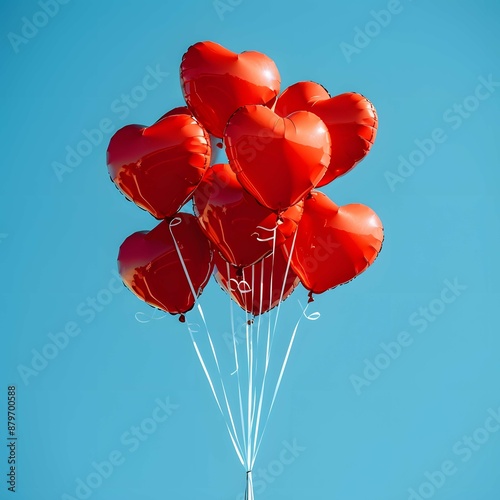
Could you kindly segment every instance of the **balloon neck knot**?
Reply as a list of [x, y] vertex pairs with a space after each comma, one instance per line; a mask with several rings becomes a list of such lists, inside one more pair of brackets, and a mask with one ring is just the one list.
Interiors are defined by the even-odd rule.
[[[254, 319], [250, 319], [247, 321], [247, 325], [249, 325], [249, 326], [253, 324], [254, 323]], [[248, 471], [247, 472], [248, 474]]]
[[314, 302], [313, 293], [312, 291], [309, 291], [308, 298], [308, 303]]
[[216, 143], [217, 148], [222, 149], [223, 147], [223, 143], [220, 141]]
[[238, 266], [236, 270], [236, 276], [239, 280], [243, 278], [243, 272], [242, 267]]
[[277, 225], [279, 225], [283, 224], [284, 220], [283, 219], [283, 212], [279, 212], [277, 215]]
[[179, 320], [181, 323], [185, 323], [186, 319], [184, 314], [180, 314], [179, 319]]
[[312, 192], [309, 192], [305, 198], [305, 200], [309, 200], [309, 199], [313, 198]]

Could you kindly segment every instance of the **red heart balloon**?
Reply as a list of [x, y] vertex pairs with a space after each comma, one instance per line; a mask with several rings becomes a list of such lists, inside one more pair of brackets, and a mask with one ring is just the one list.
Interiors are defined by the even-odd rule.
[[151, 126], [129, 125], [116, 132], [110, 142], [107, 153], [108, 170], [111, 178], [118, 188], [130, 199], [158, 219], [162, 219], [174, 215], [189, 199], [202, 178], [204, 173], [210, 162], [211, 149], [209, 136], [195, 118], [186, 114], [177, 114], [164, 117]]
[[149, 304], [172, 314], [182, 314], [191, 309], [195, 303], [195, 299], [178, 253], [178, 247], [195, 293], [199, 296], [210, 277], [213, 268], [210, 244], [202, 232], [194, 215], [180, 212], [175, 218], [164, 220], [150, 231], [137, 232], [128, 237], [120, 247], [118, 258], [119, 272], [126, 286], [138, 297]]
[[191, 116], [193, 116], [191, 111], [190, 111], [188, 107], [184, 106], [179, 106], [167, 112], [158, 119], [157, 122], [168, 116], [176, 115], [179, 114], [183, 114]]
[[330, 137], [325, 124], [314, 114], [304, 111], [295, 112], [284, 118], [278, 116], [271, 110], [263, 106], [250, 105], [241, 108], [233, 114], [228, 123], [224, 135], [227, 155], [232, 169], [236, 172], [238, 179], [245, 189], [263, 205], [273, 210], [281, 211], [295, 204], [317, 185], [325, 173], [330, 160]]
[[[186, 114], [190, 116], [194, 116], [191, 111], [187, 106], [181, 106], [183, 107], [178, 107], [171, 110], [164, 114], [158, 121], [168, 116], [175, 114]], [[215, 151], [215, 147], [222, 149], [223, 145], [220, 139], [219, 139], [214, 136], [210, 136], [210, 141], [212, 153], [216, 152]], [[216, 153], [211, 157], [213, 162], [216, 158]]]
[[268, 106], [273, 105], [279, 92], [280, 84], [280, 75], [274, 62], [264, 54], [252, 51], [247, 51], [240, 54], [235, 53], [214, 42], [207, 41], [197, 43], [189, 48], [183, 57], [180, 69], [181, 82], [185, 99], [193, 113], [212, 135], [221, 138], [226, 124], [232, 113], [240, 107], [247, 104], [260, 104]]
[[215, 264], [214, 275], [218, 283], [233, 299], [240, 307], [255, 316], [265, 313], [276, 306], [291, 294], [300, 281], [281, 251], [277, 250], [274, 255], [270, 255], [253, 265], [240, 270], [226, 262], [219, 256], [214, 253], [214, 260]]
[[299, 82], [287, 88], [277, 100], [275, 111], [279, 116], [286, 116], [291, 113], [300, 110], [313, 112], [324, 121], [330, 133], [332, 145], [330, 162], [327, 172], [317, 186], [323, 186], [350, 170], [366, 156], [375, 140], [378, 124], [378, 119], [376, 111], [372, 103], [362, 95], [351, 92], [331, 97], [322, 86], [313, 82]]
[[242, 267], [248, 266], [257, 262], [273, 251], [273, 245], [279, 246], [294, 233], [302, 215], [303, 203], [291, 207], [283, 213], [279, 219], [274, 212], [256, 202], [254, 198], [243, 189], [229, 165], [225, 164], [218, 164], [208, 169], [201, 183], [195, 192], [193, 200], [195, 212], [198, 216], [201, 228], [214, 244], [226, 260], [235, 266]]
[[363, 204], [352, 204], [339, 207], [324, 194], [314, 190], [304, 203], [304, 212], [297, 231], [295, 245], [292, 251], [292, 241], [288, 240], [281, 248], [287, 258], [292, 253], [291, 262], [293, 269], [300, 278], [303, 285], [313, 293], [321, 293], [351, 280], [368, 268], [374, 261], [381, 249], [383, 240], [383, 229], [381, 221], [373, 210]]

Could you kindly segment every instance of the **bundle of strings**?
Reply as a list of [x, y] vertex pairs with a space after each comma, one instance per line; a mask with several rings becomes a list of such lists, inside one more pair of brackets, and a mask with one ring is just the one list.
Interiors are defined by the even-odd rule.
[[[200, 303], [197, 298], [194, 310], [200, 317], [200, 324], [188, 320], [186, 323], [194, 348], [210, 387], [216, 403], [224, 419], [229, 435], [237, 456], [246, 473], [245, 500], [254, 500], [252, 472], [283, 377], [301, 319], [316, 320], [321, 316], [318, 312], [306, 315], [307, 305], [304, 309], [299, 302], [301, 308], [300, 315], [292, 329], [283, 357], [273, 356], [273, 349], [287, 277], [290, 269], [289, 257], [281, 289], [280, 299], [273, 315], [273, 310], [254, 318], [246, 311], [244, 339], [236, 339], [234, 302], [229, 296], [233, 366], [229, 369], [224, 369], [219, 361], [216, 346], [217, 337], [213, 337], [208, 326], [206, 316]], [[180, 249], [174, 236], [173, 228], [180, 223], [180, 219], [174, 218], [170, 224], [170, 230], [181, 264], [194, 297], [198, 296], [195, 290]], [[245, 284], [245, 293], [252, 293], [258, 285], [262, 291], [263, 282], [255, 283], [255, 274], [251, 268], [251, 279], [245, 280], [245, 271], [249, 269], [245, 267], [241, 278]], [[272, 235], [273, 249], [271, 264], [271, 277], [269, 297], [272, 298], [273, 286], [274, 253], [276, 249], [276, 227]], [[278, 370], [274, 382], [270, 381], [272, 369]], [[232, 393], [228, 389], [230, 385], [236, 386], [235, 397], [231, 397]], [[290, 254], [293, 252], [296, 237], [295, 233]], [[205, 349], [201, 346], [205, 336]], [[262, 292], [260, 310], [262, 313]], [[208, 357], [201, 352], [208, 351]]]
[[254, 495], [252, 477], [252, 471], [247, 471], [246, 476], [246, 486], [244, 500], [254, 500]]

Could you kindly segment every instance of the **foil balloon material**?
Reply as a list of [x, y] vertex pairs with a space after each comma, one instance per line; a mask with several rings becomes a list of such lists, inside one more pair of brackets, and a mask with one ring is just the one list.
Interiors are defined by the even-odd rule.
[[306, 111], [297, 111], [285, 117], [280, 117], [267, 107], [254, 105], [249, 105], [241, 108], [233, 114], [228, 123], [224, 135], [224, 139], [231, 168], [235, 171], [242, 186], [262, 205], [279, 212], [299, 202], [318, 184], [324, 175], [330, 162], [330, 154], [331, 148], [330, 135], [324, 122], [314, 114]]
[[[135, 232], [120, 247], [117, 264], [124, 283], [138, 298], [185, 321], [184, 314], [195, 306], [200, 323], [193, 318], [186, 324], [195, 350], [223, 417], [236, 453], [246, 473], [245, 499], [254, 499], [253, 467], [278, 392], [302, 316], [312, 321], [321, 316], [318, 312], [307, 315], [299, 302], [296, 324], [287, 335], [288, 325], [278, 325], [280, 305], [301, 282], [311, 294], [325, 292], [356, 277], [372, 264], [382, 248], [383, 226], [374, 211], [362, 204], [339, 206], [314, 188], [324, 185], [349, 171], [368, 153], [377, 133], [377, 115], [372, 104], [360, 94], [346, 93], [332, 98], [321, 85], [302, 81], [286, 89], [279, 98], [280, 75], [274, 62], [261, 52], [235, 53], [213, 42], [205, 41], [191, 46], [184, 55], [180, 68], [181, 85], [187, 105], [170, 110], [151, 126], [128, 125], [114, 134], [108, 148], [108, 170], [112, 179], [125, 196], [163, 221], [150, 231]], [[223, 314], [220, 303], [206, 315], [197, 299], [212, 275], [229, 297], [233, 355], [228, 365], [220, 366], [216, 344], [207, 323], [209, 316]], [[244, 337], [237, 339], [233, 301], [245, 311]], [[195, 215], [177, 212], [192, 196]], [[210, 156], [224, 148], [229, 164]], [[281, 348], [271, 349], [276, 334]], [[276, 306], [276, 314], [264, 315]], [[226, 391], [230, 386], [238, 391]]]
[[275, 111], [279, 116], [286, 116], [298, 110], [310, 111], [320, 117], [327, 126], [330, 133], [332, 146], [331, 151], [331, 159], [326, 173], [319, 183], [318, 187], [324, 186], [338, 177], [348, 172], [368, 154], [375, 140], [378, 126], [378, 117], [374, 106], [368, 99], [357, 93], [350, 92], [331, 97], [321, 85], [313, 82], [299, 82], [287, 88], [277, 100]]
[[214, 261], [215, 265], [214, 274], [216, 280], [220, 285], [242, 309], [255, 316], [266, 313], [288, 297], [298, 285], [300, 281], [281, 251], [276, 251], [273, 255], [269, 255], [254, 265], [241, 269], [236, 268], [228, 263], [218, 255], [214, 253]]
[[[212, 135], [209, 135], [210, 139], [211, 151], [211, 162], [216, 162], [217, 155], [218, 149], [222, 149], [223, 147], [221, 140]], [[157, 121], [159, 121], [165, 117], [177, 114], [183, 114], [193, 116], [191, 110], [186, 106], [181, 106], [173, 109], [169, 111], [160, 117]]]
[[125, 284], [136, 296], [150, 305], [172, 314], [183, 314], [193, 307], [196, 298], [192, 291], [193, 288], [198, 297], [207, 283], [213, 270], [211, 245], [201, 230], [195, 217], [186, 213], [180, 213], [176, 217], [162, 221], [153, 230], [137, 232], [128, 237], [121, 245], [118, 257], [119, 272]]
[[189, 48], [183, 57], [180, 69], [181, 84], [186, 102], [193, 113], [209, 132], [218, 138], [222, 138], [224, 129], [229, 118], [239, 107], [248, 104], [259, 104], [270, 107], [274, 104], [280, 89], [280, 75], [274, 62], [264, 54], [253, 51], [249, 51], [238, 54], [229, 50], [214, 42], [207, 41], [197, 43]]
[[228, 164], [217, 164], [207, 171], [193, 198], [194, 210], [198, 217], [201, 228], [227, 262], [239, 267], [249, 266], [259, 261], [272, 252], [273, 248], [283, 244], [285, 240], [293, 235], [302, 216], [303, 202], [289, 208], [279, 217], [271, 210], [261, 205], [249, 194], [242, 187]]
[[[243, 275], [262, 276], [263, 290], [276, 279], [285, 278], [283, 263], [289, 264], [289, 275], [285, 281], [285, 295], [295, 288], [297, 277], [311, 293], [321, 293], [353, 279], [373, 262], [381, 249], [383, 234], [382, 224], [371, 208], [358, 204], [339, 206], [315, 189], [345, 174], [367, 155], [376, 137], [378, 120], [374, 105], [360, 94], [350, 92], [331, 97], [321, 85], [313, 82], [299, 82], [286, 89], [279, 97], [280, 77], [277, 67], [269, 57], [259, 52], [235, 53], [214, 42], [204, 41], [191, 46], [183, 56], [179, 74], [186, 104], [170, 110], [151, 126], [129, 125], [118, 131], [111, 139], [107, 153], [109, 174], [116, 185], [128, 198], [157, 218], [166, 220], [151, 231], [136, 233], [128, 238], [120, 249], [119, 264], [125, 283], [143, 300], [168, 312], [181, 313], [192, 307], [195, 298], [182, 274], [177, 251], [183, 248], [193, 272], [196, 291], [205, 287], [212, 244], [218, 262], [217, 279], [239, 305], [253, 314], [273, 308], [279, 298], [273, 291], [266, 296], [252, 287], [253, 295], [233, 286]], [[220, 163], [209, 167], [214, 146], [225, 149], [230, 164]], [[195, 216], [177, 213], [191, 197], [193, 201]], [[171, 236], [171, 230], [180, 231], [179, 245]]]
[[211, 146], [208, 134], [195, 118], [187, 114], [175, 114], [164, 117], [151, 126], [129, 125], [116, 132], [109, 143], [107, 154], [108, 170], [111, 178], [120, 191], [129, 199], [158, 219], [162, 219], [174, 215], [191, 197], [209, 165], [211, 156]]
[[304, 212], [299, 226], [293, 251], [290, 241], [285, 242], [282, 249], [286, 258], [291, 257], [292, 268], [299, 277], [304, 287], [314, 293], [321, 293], [351, 280], [367, 269], [375, 260], [381, 250], [383, 239], [383, 229], [381, 221], [373, 210], [362, 204], [337, 205], [324, 194], [314, 190], [304, 203]]
[[157, 122], [168, 116], [176, 115], [181, 114], [192, 116], [194, 115], [192, 113], [187, 106], [179, 106], [167, 112], [158, 119]]

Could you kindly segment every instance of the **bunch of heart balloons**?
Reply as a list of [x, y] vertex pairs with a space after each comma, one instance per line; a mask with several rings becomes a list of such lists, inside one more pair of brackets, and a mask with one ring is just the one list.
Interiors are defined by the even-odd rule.
[[[353, 279], [373, 263], [382, 246], [383, 227], [375, 212], [362, 204], [339, 206], [315, 188], [324, 186], [350, 170], [368, 153], [375, 139], [378, 121], [375, 109], [369, 100], [357, 93], [346, 93], [332, 97], [321, 85], [311, 82], [298, 82], [280, 93], [280, 76], [274, 61], [259, 52], [236, 53], [208, 40], [191, 46], [183, 56], [180, 71], [181, 84], [187, 106], [173, 109], [151, 126], [127, 125], [114, 134], [108, 147], [107, 162], [111, 179], [127, 198], [161, 221], [153, 230], [133, 233], [121, 245], [118, 258], [119, 270], [126, 286], [148, 304], [173, 314], [182, 314], [191, 309], [213, 273], [218, 282], [244, 310], [256, 315], [266, 312], [288, 296], [300, 282], [311, 293], [321, 293]], [[211, 165], [213, 138], [222, 139], [229, 163]], [[189, 200], [193, 200], [194, 214], [179, 211]]]

